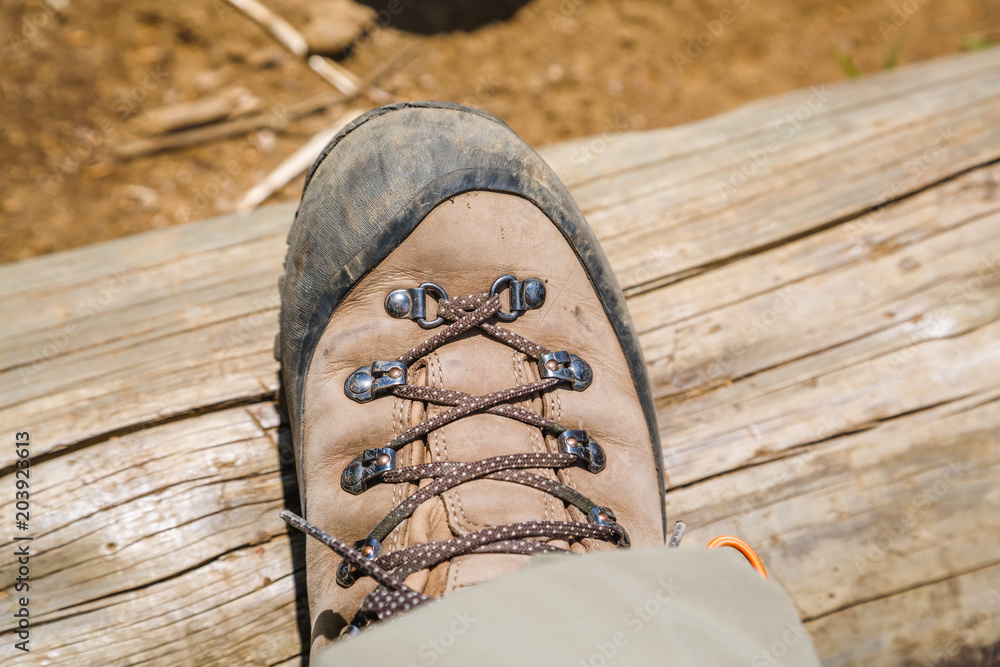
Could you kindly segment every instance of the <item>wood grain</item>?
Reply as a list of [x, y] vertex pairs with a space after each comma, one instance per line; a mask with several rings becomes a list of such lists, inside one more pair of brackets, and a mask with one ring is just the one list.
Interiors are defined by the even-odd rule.
[[[973, 665], [1000, 640], [1000, 154], [1000, 50], [990, 50], [765, 100], [688, 126], [639, 133], [610, 122], [607, 134], [548, 147], [541, 151], [572, 188], [625, 287], [651, 373], [665, 451], [670, 517], [689, 524], [685, 545], [699, 545], [718, 533], [738, 534], [753, 544], [798, 605], [826, 665]], [[276, 287], [294, 204], [285, 204], [0, 266], [0, 312], [17, 314], [0, 322], [0, 419], [12, 431], [31, 428], [33, 452], [37, 654], [49, 664], [300, 664], [294, 570], [287, 534], [276, 515], [286, 496], [273, 396], [278, 384], [272, 351], [278, 305]], [[12, 451], [0, 452], [0, 506], [10, 514]], [[11, 574], [0, 572], [4, 600], [11, 595]], [[0, 637], [9, 641], [12, 624], [3, 616]]]

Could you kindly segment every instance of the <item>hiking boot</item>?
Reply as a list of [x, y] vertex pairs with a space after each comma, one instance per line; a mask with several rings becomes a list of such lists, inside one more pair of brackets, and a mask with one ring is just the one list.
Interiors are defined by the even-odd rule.
[[576, 203], [548, 166], [501, 121], [483, 112], [449, 103], [421, 102], [380, 107], [354, 121], [329, 143], [308, 173], [302, 201], [289, 236], [278, 345], [305, 520], [285, 511], [284, 520], [315, 538], [307, 540], [306, 569], [314, 649], [342, 634], [460, 589], [516, 571], [535, 553], [663, 546], [666, 526], [661, 458], [651, 394], [641, 351], [616, 279]]

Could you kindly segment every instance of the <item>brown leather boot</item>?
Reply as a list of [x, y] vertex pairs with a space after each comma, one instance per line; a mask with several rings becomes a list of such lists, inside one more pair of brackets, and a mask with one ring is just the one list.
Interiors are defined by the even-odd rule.
[[501, 121], [480, 111], [444, 102], [403, 103], [374, 110], [352, 123], [328, 145], [310, 171], [289, 244], [283, 283], [279, 352], [296, 453], [304, 520], [285, 511], [285, 521], [311, 535], [305, 556], [314, 648], [358, 627], [459, 589], [517, 571], [532, 553], [663, 546], [666, 526], [660, 448], [644, 361], [620, 289], [581, 212], [548, 166]]

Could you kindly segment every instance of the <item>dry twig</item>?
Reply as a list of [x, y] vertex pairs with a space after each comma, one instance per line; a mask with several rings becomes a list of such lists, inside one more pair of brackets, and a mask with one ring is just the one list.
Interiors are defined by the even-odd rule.
[[286, 48], [300, 58], [305, 58], [308, 54], [308, 43], [304, 36], [296, 29], [281, 17], [256, 0], [226, 0], [232, 5], [243, 12], [267, 31]]
[[366, 110], [362, 108], [353, 108], [341, 117], [332, 126], [319, 132], [251, 189], [246, 194], [237, 206], [235, 210], [242, 211], [254, 208], [309, 167], [326, 144], [345, 126]]
[[[366, 93], [359, 92], [347, 97], [338, 91], [315, 97], [284, 108], [276, 108], [267, 113], [261, 113], [243, 118], [157, 137], [120, 142], [112, 147], [111, 153], [120, 159], [129, 160], [169, 150], [174, 150], [241, 135], [261, 129], [270, 128], [277, 132], [283, 131], [291, 121], [340, 105], [349, 103]], [[383, 76], [404, 61], [414, 58], [419, 47], [414, 43], [374, 70], [357, 85], [358, 91], [367, 91]]]
[[244, 87], [238, 86], [193, 101], [167, 105], [144, 112], [135, 119], [135, 124], [144, 132], [152, 135], [161, 134], [206, 124], [225, 119], [231, 119], [252, 113], [260, 108], [260, 100]]

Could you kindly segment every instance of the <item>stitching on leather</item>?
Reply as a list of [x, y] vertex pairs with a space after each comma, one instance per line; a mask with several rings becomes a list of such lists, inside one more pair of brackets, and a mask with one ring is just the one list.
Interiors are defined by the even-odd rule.
[[[482, 524], [469, 520], [462, 504], [458, 491], [449, 491], [442, 495], [447, 507], [448, 514], [460, 524], [462, 529], [468, 530], [470, 526], [479, 527], [487, 527], [487, 524]], [[447, 451], [446, 437], [445, 432], [447, 427], [438, 430], [441, 440], [444, 444], [445, 451]], [[457, 513], [455, 507], [456, 503], [458, 508]], [[460, 513], [461, 519], [458, 518]]]
[[[479, 523], [469, 519], [462, 504], [459, 491], [456, 489], [442, 494], [442, 498], [446, 506], [446, 513], [451, 517], [459, 524], [461, 529], [471, 533], [473, 529], [490, 527], [489, 524]], [[445, 454], [447, 457], [447, 446], [445, 434], [447, 427], [436, 430], [434, 434], [439, 434], [444, 447]], [[441, 371], [442, 384], [439, 388], [443, 388], [443, 365]], [[437, 358], [439, 366], [441, 359]], [[457, 505], [458, 511], [456, 512], [455, 505]]]
[[[571, 469], [555, 470], [555, 478], [573, 489], [577, 489]], [[562, 416], [562, 408], [561, 397], [557, 391], [550, 394], [553, 404], [554, 421], [560, 421]], [[573, 516], [580, 513], [574, 512], [574, 508], [570, 507], [565, 509], [567, 510], [567, 516]]]
[[[428, 358], [428, 385], [435, 388], [443, 388], [443, 368], [440, 363], [440, 359], [436, 353], [432, 353]], [[431, 434], [430, 439], [433, 443], [434, 450], [432, 460], [438, 461], [443, 460], [447, 460], [447, 450], [445, 449], [444, 458], [442, 458], [439, 443], [442, 438], [440, 429]], [[439, 408], [429, 404], [426, 408], [427, 416], [432, 416], [437, 413]]]
[[400, 425], [402, 418], [402, 414], [401, 409], [403, 400], [393, 395], [392, 425], [394, 438], [399, 434]]
[[[401, 417], [401, 423], [407, 428], [414, 424], [413, 415], [414, 408], [420, 411], [420, 419], [416, 420], [418, 422], [428, 417], [429, 407], [412, 400], [408, 400], [404, 402], [404, 410]], [[414, 378], [420, 377], [421, 370], [423, 372], [422, 381], [423, 386], [430, 386], [431, 380], [431, 370], [430, 365], [425, 358], [416, 362], [411, 369]], [[410, 448], [409, 465], [416, 465], [417, 449], [419, 443], [414, 443]], [[428, 438], [424, 438], [425, 449], [429, 450], [426, 459], [430, 459], [429, 449], [427, 446]]]
[[[523, 361], [522, 355], [517, 351], [512, 352], [512, 361], [515, 383], [520, 384], [525, 384], [522, 365]], [[536, 446], [536, 442], [534, 438], [534, 429], [531, 430], [531, 436], [532, 451], [537, 452], [539, 451]], [[520, 405], [526, 409], [530, 409], [530, 397], [525, 397], [525, 400], [521, 401]]]
[[458, 573], [463, 560], [462, 558], [457, 558], [449, 561], [449, 577], [450, 581], [446, 588], [450, 588], [452, 592], [462, 587], [458, 582]]
[[[527, 374], [524, 369], [527, 357], [516, 350], [513, 355], [515, 374], [515, 381], [522, 384], [527, 382]], [[543, 437], [537, 429], [530, 427], [529, 434], [533, 451], [540, 453], [546, 451], [546, 444]], [[558, 511], [554, 499], [545, 494], [542, 499], [544, 507], [544, 516], [545, 520], [555, 516]], [[531, 409], [531, 397], [526, 397], [522, 404], [525, 409]], [[542, 470], [540, 474], [556, 479], [551, 470]]]
[[[461, 528], [470, 532], [474, 528], [485, 528], [489, 525], [471, 521], [467, 516], [461, 501], [458, 491], [442, 494], [447, 516], [454, 518]], [[435, 451], [438, 458], [435, 460], [449, 460], [445, 431], [446, 427], [435, 431], [431, 436], [434, 440]], [[430, 386], [444, 389], [443, 372], [443, 365], [438, 354], [432, 353], [428, 358], [428, 368], [436, 368], [436, 381], [432, 380]], [[441, 452], [442, 448], [444, 453], [441, 459]], [[457, 512], [455, 507], [456, 503], [458, 507]], [[434, 406], [428, 406], [429, 410]], [[440, 442], [441, 448], [437, 447]]]
[[[401, 406], [402, 400], [394, 396], [392, 410], [392, 422], [393, 436], [396, 437], [400, 431], [397, 425], [397, 419], [401, 420]], [[390, 535], [390, 544], [393, 549], [399, 549], [398, 540], [400, 531], [394, 530]], [[401, 485], [397, 484], [392, 485], [392, 501], [394, 507], [398, 503], [397, 496]]]
[[[456, 491], [453, 495], [456, 503], [461, 514], [462, 522], [463, 523], [468, 525], [462, 527], [465, 528], [469, 526], [486, 528], [491, 526], [491, 524], [486, 524], [477, 522], [468, 518], [465, 511], [458, 493]], [[452, 494], [450, 491], [444, 494], [446, 497]], [[453, 514], [454, 510], [452, 510]]]
[[[459, 525], [461, 529], [470, 532], [474, 529], [491, 527], [490, 525], [471, 520], [467, 515], [461, 500], [460, 492], [456, 489], [443, 494], [443, 498], [446, 504], [448, 513]], [[447, 452], [446, 433], [447, 427], [438, 430], [441, 440], [444, 444], [444, 450], [447, 457]], [[441, 388], [443, 388], [443, 366], [442, 369], [442, 384]], [[440, 360], [438, 357], [438, 362], [440, 365]]]
[[[513, 354], [515, 373], [515, 380], [520, 383], [527, 383], [529, 373], [525, 371], [525, 366], [528, 362], [526, 356], [516, 350]], [[533, 450], [539, 453], [547, 451], [547, 440], [536, 428], [530, 428], [529, 432]], [[559, 514], [559, 507], [554, 498], [544, 494], [543, 499], [545, 518], [554, 517]], [[537, 472], [552, 479], [557, 479], [552, 470], [543, 470]], [[532, 401], [531, 397], [526, 397], [522, 407], [530, 410]], [[530, 373], [534, 380], [539, 374], [535, 371]], [[541, 401], [544, 409], [545, 397], [541, 396]], [[529, 367], [534, 368], [533, 363]]]
[[[429, 456], [432, 461], [439, 461], [448, 460], [447, 445], [444, 434], [444, 429], [439, 429], [427, 435], [426, 441]], [[435, 351], [427, 356], [428, 386], [440, 389], [444, 388], [443, 375], [443, 367], [439, 356]], [[454, 514], [454, 510], [449, 510], [447, 494], [443, 494], [438, 505], [445, 514], [444, 519], [447, 525], [449, 514]], [[444, 409], [429, 403], [425, 409], [425, 417], [431, 417]], [[430, 451], [433, 444], [433, 452]], [[444, 451], [442, 456], [442, 446]]]
[[[406, 519], [398, 528], [397, 549], [409, 545], [410, 541], [409, 535], [414, 523], [411, 519]], [[412, 411], [416, 403], [412, 401], [404, 401], [401, 407], [400, 424], [404, 427], [408, 427], [412, 421]], [[415, 377], [421, 369], [425, 372], [424, 383], [429, 385], [431, 376], [430, 364], [424, 359], [414, 364], [412, 370]], [[401, 487], [401, 501], [404, 496], [410, 495], [419, 487], [419, 483], [412, 483]], [[414, 464], [414, 458], [416, 454], [416, 447], [421, 446], [419, 441], [409, 445], [410, 455], [410, 465]], [[430, 439], [424, 439], [424, 446], [428, 451], [429, 458], [429, 448], [427, 444]], [[424, 413], [421, 417], [427, 417]]]
[[[411, 425], [414, 402], [410, 400], [404, 399], [399, 402], [398, 420], [399, 426], [399, 433], [403, 432]], [[410, 519], [405, 519], [397, 529], [392, 532], [394, 548], [399, 550], [409, 543], [408, 535], [411, 523]], [[397, 504], [413, 493], [420, 484], [405, 483], [407, 484], [394, 485], [393, 496], [393, 502]], [[415, 377], [422, 368], [427, 374], [427, 364], [421, 360], [413, 365], [411, 371]], [[419, 443], [414, 443], [408, 447], [409, 459], [409, 464], [413, 465]], [[394, 413], [394, 435], [396, 435], [396, 417]], [[398, 487], [398, 500], [395, 492]]]

